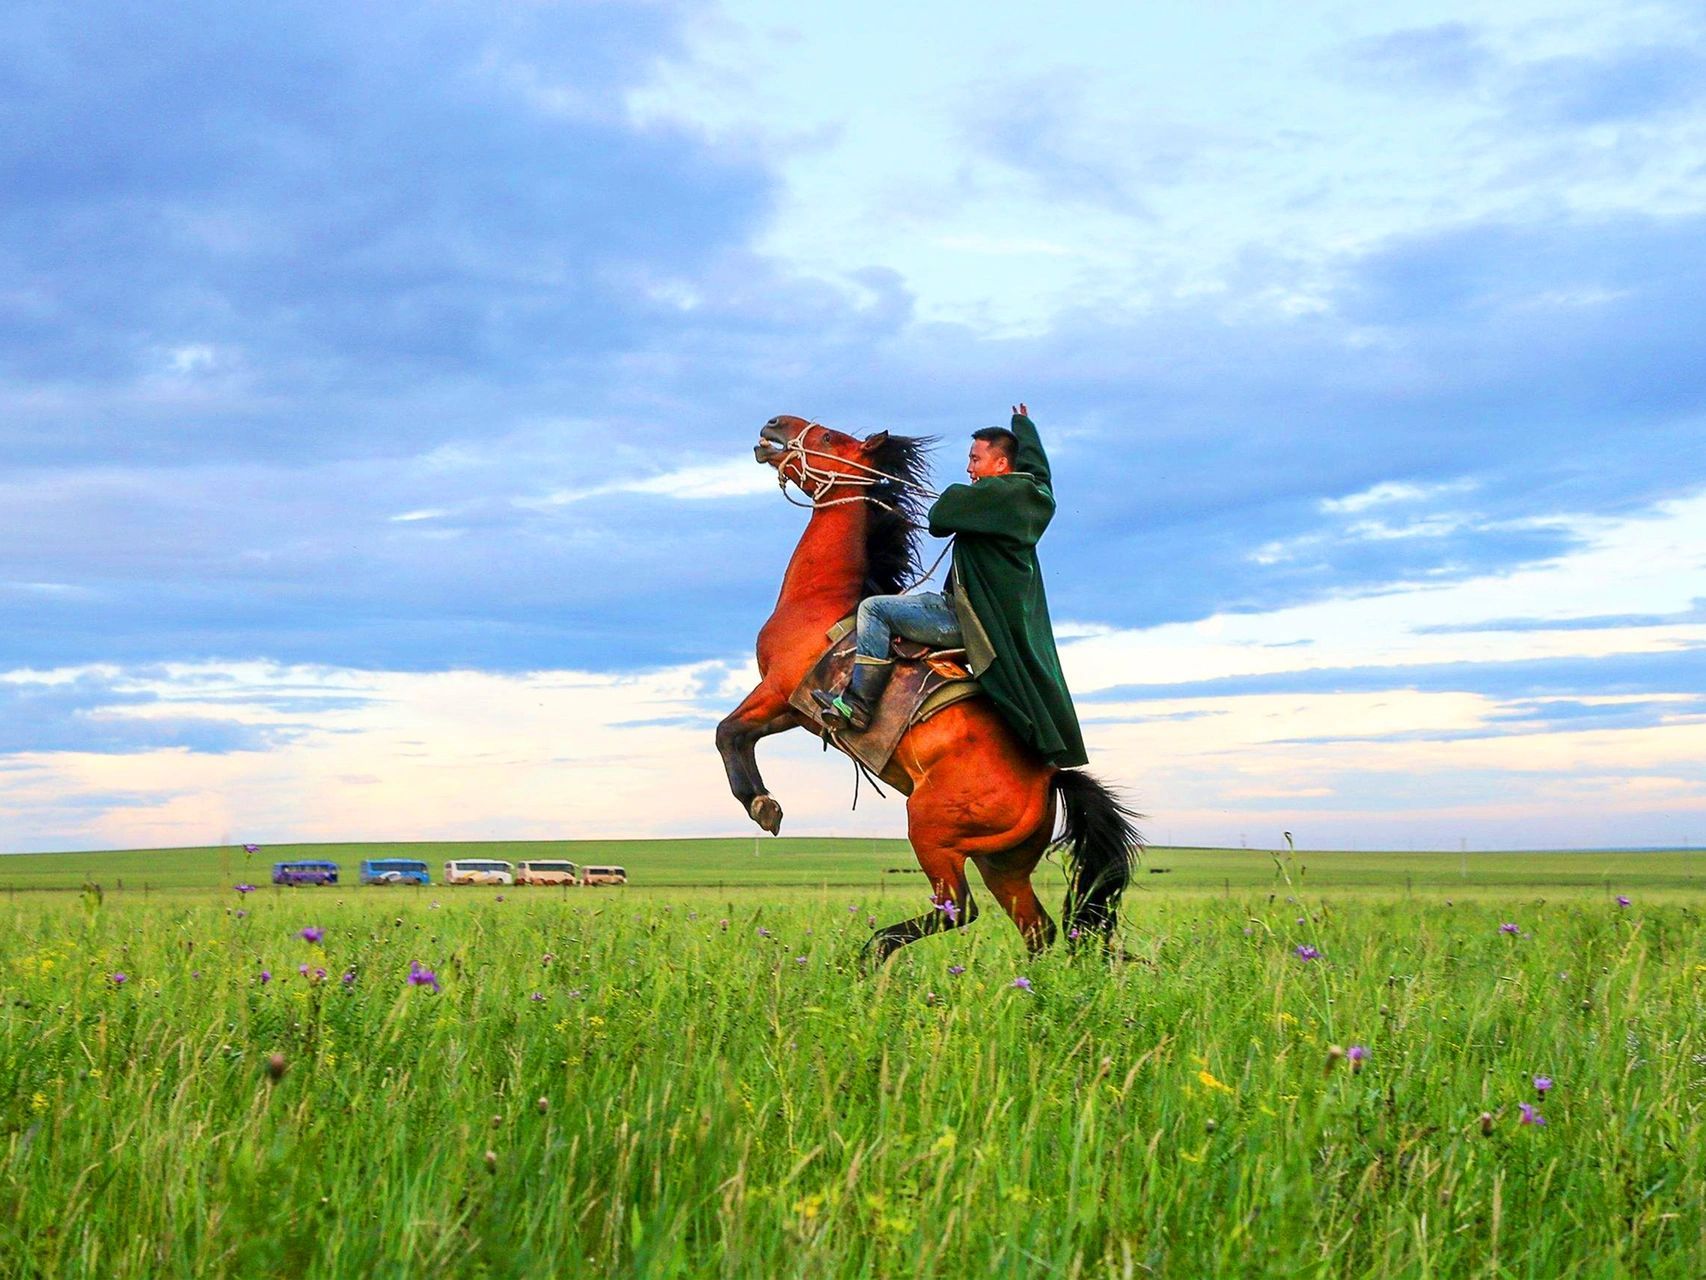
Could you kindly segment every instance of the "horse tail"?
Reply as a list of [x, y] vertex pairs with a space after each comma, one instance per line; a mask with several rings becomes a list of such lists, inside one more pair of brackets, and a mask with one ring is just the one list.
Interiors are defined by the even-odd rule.
[[1050, 784], [1060, 803], [1064, 818], [1057, 844], [1065, 848], [1069, 862], [1069, 883], [1062, 914], [1070, 938], [1075, 930], [1080, 940], [1093, 933], [1108, 941], [1116, 925], [1119, 902], [1129, 883], [1142, 842], [1135, 824], [1140, 816], [1125, 806], [1117, 795], [1086, 771], [1060, 768], [1053, 776]]

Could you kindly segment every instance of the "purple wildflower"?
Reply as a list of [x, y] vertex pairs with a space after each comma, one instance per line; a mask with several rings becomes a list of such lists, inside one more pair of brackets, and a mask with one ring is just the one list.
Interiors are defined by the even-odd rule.
[[351, 969], [345, 971], [341, 976], [340, 982], [347, 988], [353, 986], [356, 980], [356, 976], [355, 970]]
[[263, 969], [259, 975], [259, 983], [264, 986], [271, 981], [273, 976], [270, 970]]
[[772, 936], [771, 931], [764, 927], [760, 926], [757, 930], [757, 936], [764, 938], [768, 938]]
[[553, 962], [555, 958], [554, 953], [547, 952], [542, 955], [541, 962], [541, 966], [547, 966]]
[[1366, 1046], [1353, 1044], [1346, 1050], [1346, 1057], [1350, 1064], [1353, 1073], [1359, 1073], [1371, 1053]]
[[530, 1001], [537, 1003], [545, 1001], [545, 995], [541, 992], [535, 992], [530, 995]]
[[408, 983], [413, 986], [430, 986], [435, 994], [440, 992], [441, 988], [435, 973], [418, 962], [411, 960], [408, 978]]
[[246, 883], [240, 883], [234, 886], [235, 891], [244, 895], [255, 891], [256, 885]]
[[124, 985], [129, 980], [127, 974], [121, 971], [110, 974], [110, 980], [115, 987]]
[[958, 904], [950, 897], [944, 897], [934, 904], [937, 910], [941, 911], [952, 924], [957, 921], [959, 913]]
[[1547, 1093], [1553, 1086], [1552, 1078], [1537, 1074], [1533, 1079], [1533, 1085], [1539, 1096], [1543, 1099]]
[[808, 962], [808, 957], [802, 955], [795, 958], [796, 965], [805, 966]]
[[1068, 931], [1068, 936], [1069, 941], [1077, 941], [1081, 935], [1081, 930], [1075, 926]]
[[239, 909], [235, 913], [235, 918], [240, 919], [248, 918], [248, 911]]
[[192, 971], [191, 975], [192, 979], [199, 980], [202, 976], [201, 971], [198, 969]]
[[849, 904], [848, 908], [849, 914], [856, 914], [859, 910], [858, 904]]
[[318, 944], [323, 939], [323, 930], [316, 926], [307, 926], [299, 931], [299, 937], [312, 944]]
[[948, 967], [948, 973], [953, 976], [959, 976], [965, 972], [965, 968], [963, 965], [955, 964]]
[[308, 977], [310, 972], [310, 968], [308, 964], [304, 962], [299, 965], [299, 974], [304, 977]]
[[1622, 908], [1626, 908], [1632, 905], [1632, 901], [1628, 896], [1622, 895], [1618, 895], [1616, 899], [1617, 904]]
[[730, 928], [730, 921], [725, 918], [719, 920], [719, 926], [721, 930], [726, 931]]
[[1294, 948], [1296, 955], [1305, 962], [1317, 960], [1321, 954], [1315, 946], [1308, 944], [1300, 944]]
[[1500, 923], [1499, 930], [1502, 934], [1517, 935], [1521, 932], [1519, 926], [1513, 922]]
[[1542, 1125], [1546, 1123], [1545, 1119], [1532, 1104], [1525, 1102], [1519, 1104], [1522, 1114], [1519, 1123], [1525, 1125]]
[[1030, 991], [1032, 988], [1032, 983], [1029, 978], [1021, 975], [1015, 978], [1010, 987], [1024, 991]]
[[242, 846], [246, 854], [252, 855], [260, 850], [260, 845], [253, 843], [246, 843]]
[[324, 982], [327, 977], [327, 971], [324, 967], [315, 966], [313, 973], [313, 978], [316, 983]]
[[505, 899], [504, 895], [500, 894], [495, 897], [495, 902], [503, 902]]

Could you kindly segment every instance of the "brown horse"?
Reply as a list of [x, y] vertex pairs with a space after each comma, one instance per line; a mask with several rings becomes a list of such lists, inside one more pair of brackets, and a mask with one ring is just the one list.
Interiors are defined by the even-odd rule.
[[[1057, 928], [1032, 889], [1031, 874], [1053, 842], [1057, 804], [1065, 809], [1059, 840], [1071, 864], [1064, 915], [1069, 937], [1110, 939], [1138, 840], [1128, 811], [1090, 774], [1049, 766], [1016, 736], [986, 697], [949, 706], [906, 732], [881, 778], [907, 796], [908, 836], [932, 890], [933, 910], [878, 930], [872, 939], [879, 961], [908, 943], [943, 929], [968, 926], [977, 915], [965, 872], [969, 859], [1034, 952], [1054, 942]], [[862, 441], [793, 416], [778, 416], [761, 428], [755, 458], [778, 469], [779, 484], [797, 484], [814, 509], [784, 575], [779, 600], [756, 640], [760, 683], [718, 727], [717, 741], [733, 794], [762, 829], [777, 834], [783, 809], [768, 793], [756, 765], [755, 744], [764, 737], [810, 723], [789, 705], [789, 696], [826, 647], [828, 628], [853, 613], [865, 595], [899, 593], [917, 573], [916, 536], [921, 514], [927, 442], [879, 433]]]

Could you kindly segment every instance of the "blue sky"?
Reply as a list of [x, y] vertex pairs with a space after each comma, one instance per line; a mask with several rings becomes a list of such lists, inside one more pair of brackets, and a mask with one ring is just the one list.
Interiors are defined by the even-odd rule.
[[[1051, 446], [1062, 507], [1043, 549], [1063, 652], [1101, 773], [1128, 788], [1166, 840], [1270, 842], [1286, 826], [1323, 845], [1664, 843], [1706, 838], [1706, 336], [1706, 17], [1690, 3], [1311, 6], [1078, 4], [789, 6], [741, 3], [286, 6], [15, 6], [0, 42], [0, 849], [251, 839], [741, 832], [708, 732], [750, 679], [750, 647], [801, 521], [749, 459], [756, 427], [776, 412], [942, 439], [937, 474], [954, 479], [965, 435], [1027, 398]], [[846, 779], [804, 740], [769, 751], [792, 831], [899, 832], [898, 808], [845, 813]]]

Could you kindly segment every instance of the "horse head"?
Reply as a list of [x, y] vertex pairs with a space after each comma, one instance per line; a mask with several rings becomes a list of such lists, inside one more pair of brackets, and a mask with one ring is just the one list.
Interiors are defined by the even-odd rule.
[[824, 492], [841, 477], [857, 483], [868, 483], [873, 471], [872, 461], [890, 438], [886, 430], [860, 439], [793, 415], [779, 415], [769, 420], [760, 430], [754, 453], [756, 462], [777, 468], [780, 481], [791, 481], [806, 492]]

